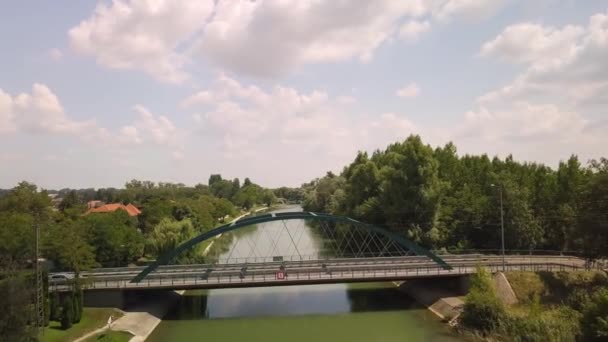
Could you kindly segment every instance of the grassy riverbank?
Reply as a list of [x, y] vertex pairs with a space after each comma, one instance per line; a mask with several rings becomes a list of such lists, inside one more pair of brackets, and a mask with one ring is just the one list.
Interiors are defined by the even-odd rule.
[[112, 308], [84, 308], [82, 318], [80, 322], [75, 324], [70, 328], [66, 330], [62, 330], [59, 322], [51, 321], [49, 327], [45, 328], [44, 335], [40, 337], [40, 342], [69, 342], [88, 333], [104, 326], [107, 322], [109, 316], [112, 315], [116, 319], [122, 316], [122, 312]]

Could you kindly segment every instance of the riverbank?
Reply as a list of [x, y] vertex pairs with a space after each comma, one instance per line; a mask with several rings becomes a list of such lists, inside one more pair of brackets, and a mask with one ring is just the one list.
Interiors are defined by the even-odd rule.
[[[269, 209], [269, 208], [265, 206], [266, 207], [259, 208], [248, 212], [241, 215], [237, 217], [228, 223], [232, 223], [239, 220], [244, 217], [265, 210]], [[212, 247], [215, 241], [220, 238], [224, 234], [219, 234], [211, 240], [211, 241], [207, 246], [201, 255], [205, 256], [208, 254]]]
[[[124, 311], [124, 315], [112, 324], [111, 330], [116, 331], [124, 331], [129, 333], [134, 336], [130, 340], [130, 342], [144, 342], [148, 337], [160, 323], [169, 310], [179, 299], [183, 295], [185, 291], [181, 291], [172, 291], [169, 296], [155, 300], [146, 301]], [[102, 331], [98, 331], [91, 335], [100, 333]]]
[[414, 280], [400, 283], [395, 283], [402, 292], [413, 298], [419, 303], [424, 306], [435, 315], [442, 320], [450, 322], [459, 316], [464, 304], [463, 298], [466, 293], [466, 289], [452, 286], [447, 287], [442, 284], [438, 284], [435, 280]]

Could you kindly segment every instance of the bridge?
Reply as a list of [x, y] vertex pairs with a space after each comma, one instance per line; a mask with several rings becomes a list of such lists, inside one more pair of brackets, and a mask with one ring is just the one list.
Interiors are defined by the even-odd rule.
[[[235, 221], [201, 234], [171, 250], [149, 266], [95, 269], [81, 274], [84, 290], [204, 289], [359, 282], [398, 281], [420, 278], [461, 276], [474, 273], [479, 265], [495, 271], [528, 270], [546, 270], [551, 271], [581, 269], [585, 267], [585, 259], [565, 256], [522, 255], [506, 256], [504, 267], [502, 256], [477, 254], [457, 255], [438, 255], [416, 244], [400, 234], [346, 217], [310, 212], [279, 212], [250, 217]], [[206, 243], [205, 254], [217, 239], [223, 239], [231, 244], [217, 255], [207, 255], [208, 263], [189, 265], [170, 265], [180, 256]], [[69, 290], [69, 281], [51, 283], [50, 290]]]

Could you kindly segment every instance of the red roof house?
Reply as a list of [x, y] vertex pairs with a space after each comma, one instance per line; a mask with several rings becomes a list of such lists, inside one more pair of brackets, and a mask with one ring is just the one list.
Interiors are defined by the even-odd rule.
[[126, 211], [130, 216], [137, 216], [142, 213], [138, 208], [131, 204], [129, 202], [126, 206], [121, 203], [110, 203], [112, 204], [107, 204], [94, 208], [89, 209], [85, 214], [94, 213], [103, 213], [114, 212], [119, 209]]

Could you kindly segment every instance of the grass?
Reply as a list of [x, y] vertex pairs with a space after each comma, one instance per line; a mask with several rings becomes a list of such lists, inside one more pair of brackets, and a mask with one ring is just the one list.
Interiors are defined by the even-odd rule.
[[532, 300], [536, 296], [542, 297], [546, 295], [549, 290], [538, 273], [528, 272], [509, 272], [505, 274], [517, 298], [521, 301], [526, 302]]
[[120, 331], [115, 331], [109, 330], [111, 331], [104, 331], [103, 333], [95, 335], [85, 340], [85, 342], [93, 342], [97, 341], [102, 342], [127, 342], [134, 336], [128, 332]]
[[45, 328], [44, 334], [40, 339], [41, 342], [68, 342], [86, 334], [91, 331], [95, 330], [107, 324], [107, 318], [111, 315], [116, 319], [122, 316], [122, 312], [112, 308], [84, 308], [82, 319], [79, 323], [73, 325], [70, 329], [62, 330], [59, 322], [51, 321], [49, 327]]
[[568, 272], [507, 272], [506, 276], [518, 299], [524, 303], [530, 303], [537, 296], [542, 304], [560, 304], [574, 289], [580, 289], [589, 290], [596, 286], [602, 286], [608, 284], [608, 279], [605, 273], [598, 271], [572, 271]]

